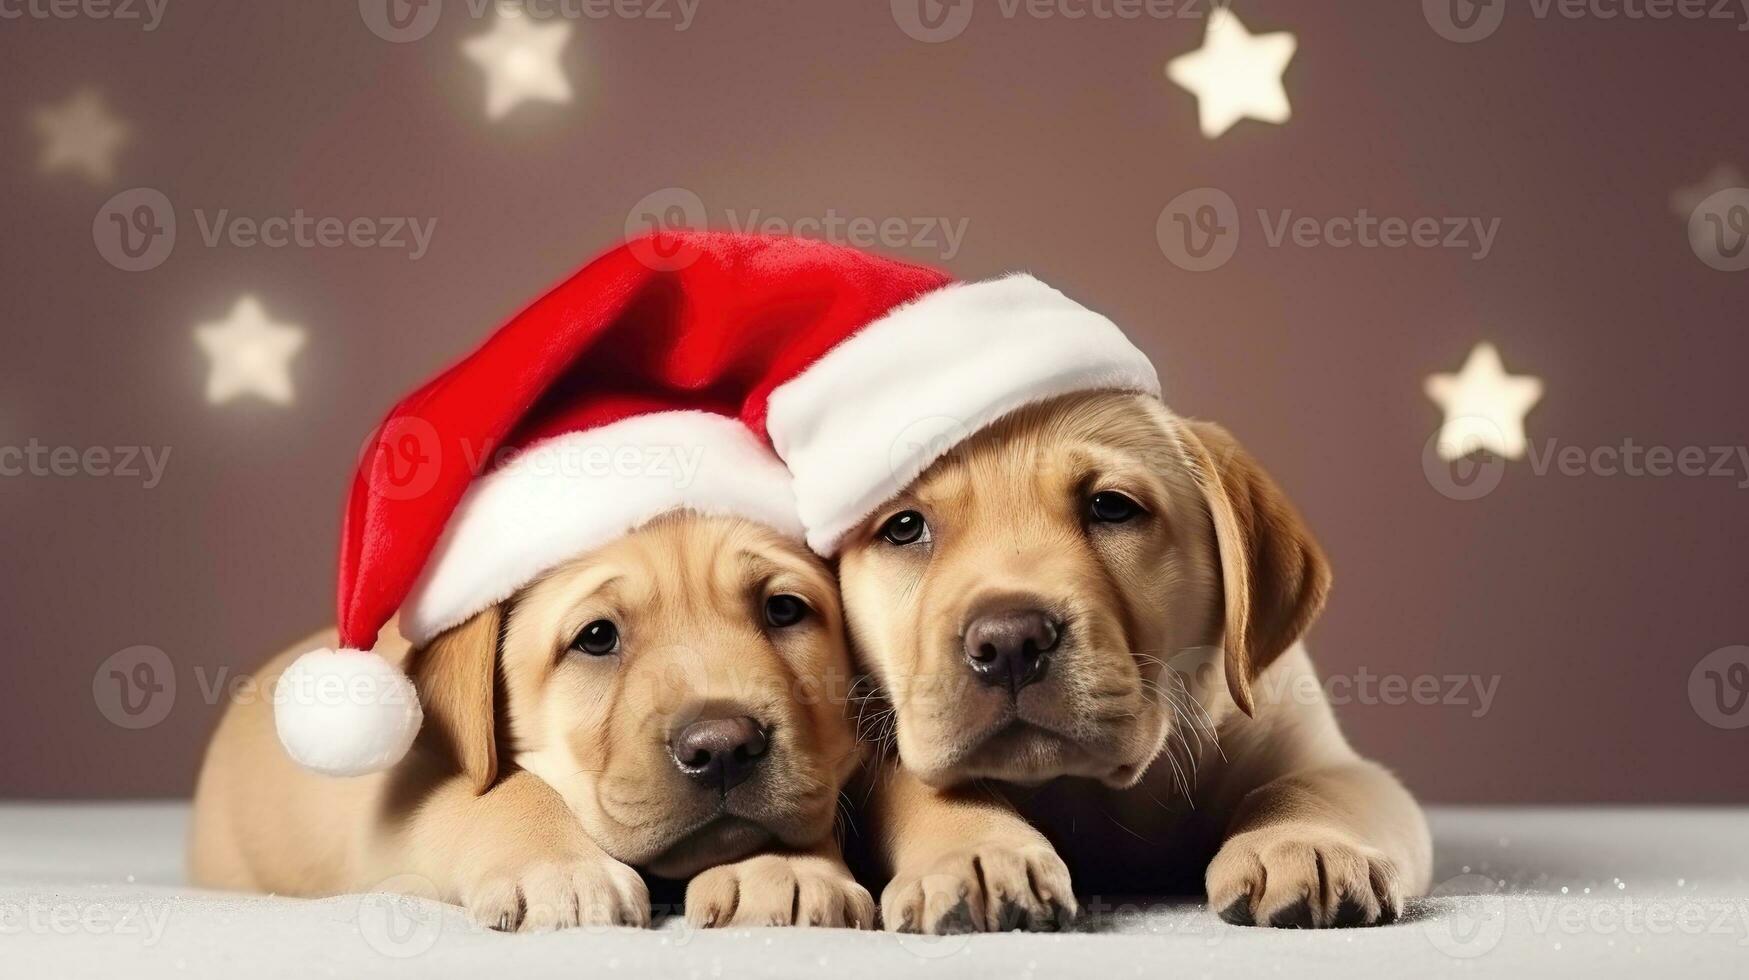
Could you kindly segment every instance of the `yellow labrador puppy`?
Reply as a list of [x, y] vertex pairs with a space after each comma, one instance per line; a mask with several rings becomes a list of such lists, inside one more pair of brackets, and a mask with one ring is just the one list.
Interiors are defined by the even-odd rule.
[[898, 766], [882, 770], [873, 789], [876, 833], [891, 879], [881, 901], [886, 928], [935, 932], [1057, 927], [1077, 910], [1069, 869], [1081, 894], [1179, 891], [1204, 885], [1212, 907], [1233, 924], [1316, 927], [1388, 923], [1429, 882], [1429, 833], [1416, 802], [1389, 773], [1348, 747], [1324, 698], [1300, 638], [1323, 607], [1331, 576], [1322, 550], [1281, 490], [1223, 429], [1175, 417], [1147, 394], [1091, 393], [1061, 397], [1013, 413], [959, 445], [845, 539], [839, 571], [854, 651], [889, 701]]
[[[588, 924], [645, 925], [650, 919], [649, 895], [637, 869], [689, 882], [687, 917], [699, 926], [798, 924], [871, 927], [875, 905], [845, 868], [833, 833], [840, 789], [860, 761], [841, 695], [848, 667], [836, 588], [824, 565], [801, 547], [748, 520], [670, 513], [539, 577], [517, 593], [415, 650], [391, 630], [377, 650], [410, 671], [425, 709], [425, 724], [411, 754], [386, 773], [337, 780], [305, 772], [280, 750], [269, 696], [240, 698], [229, 707], [208, 750], [195, 801], [191, 854], [192, 880], [204, 886], [310, 897], [394, 886], [396, 876], [415, 876], [492, 928], [533, 930]], [[331, 635], [304, 642], [265, 666], [249, 690], [270, 693], [297, 651], [335, 642]]]

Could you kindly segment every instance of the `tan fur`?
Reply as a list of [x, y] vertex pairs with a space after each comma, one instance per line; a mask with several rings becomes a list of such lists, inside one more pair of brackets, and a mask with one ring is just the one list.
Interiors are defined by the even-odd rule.
[[1187, 421], [1180, 430], [1180, 441], [1195, 466], [1212, 525], [1223, 582], [1225, 666], [1229, 691], [1236, 705], [1248, 715], [1254, 714], [1251, 680], [1264, 670], [1305, 632], [1323, 607], [1332, 579], [1325, 556], [1299, 515], [1268, 476], [1225, 430], [1209, 422]]
[[[837, 595], [828, 570], [802, 549], [748, 522], [676, 513], [554, 570], [509, 599], [413, 651], [390, 625], [376, 651], [410, 670], [428, 716], [413, 752], [388, 773], [352, 779], [328, 779], [297, 768], [278, 747], [270, 695], [278, 676], [301, 651], [336, 644], [332, 631], [309, 638], [271, 661], [228, 709], [208, 750], [195, 801], [190, 867], [195, 883], [210, 887], [316, 896], [379, 888], [432, 891], [493, 927], [535, 929], [594, 923], [641, 925], [650, 921], [648, 893], [637, 869], [679, 879], [707, 870], [689, 887], [688, 913], [702, 920], [733, 884], [738, 910], [716, 925], [750, 920], [868, 926], [873, 902], [846, 870], [833, 835], [839, 791], [860, 761], [844, 703], [848, 667]], [[771, 750], [755, 775], [724, 798], [685, 779], [668, 752], [670, 734], [705, 711], [727, 705], [770, 728]], [[619, 626], [623, 653], [595, 658], [567, 649], [583, 626], [604, 617]], [[765, 626], [763, 600], [780, 592], [802, 597], [814, 612], [800, 624], [781, 630]]]
[[[1204, 885], [1212, 905], [1231, 921], [1322, 926], [1389, 921], [1431, 875], [1430, 842], [1420, 809], [1389, 773], [1355, 755], [1341, 735], [1299, 640], [1322, 607], [1331, 582], [1327, 563], [1305, 523], [1261, 467], [1218, 426], [1176, 418], [1150, 397], [1104, 393], [1068, 397], [1018, 412], [962, 444], [848, 538], [839, 569], [854, 652], [893, 704], [896, 756], [876, 774], [872, 805], [880, 853], [893, 877], [881, 899], [886, 926], [923, 930], [1053, 927], [1074, 911], [1068, 867], [1082, 893], [1123, 894]], [[1043, 608], [1066, 624], [1043, 681], [1011, 693], [975, 683], [964, 663], [960, 637], [971, 614], [994, 605]], [[1087, 501], [1099, 490], [1119, 490], [1142, 505], [1146, 515], [1121, 525], [1087, 521]], [[924, 514], [932, 541], [897, 547], [879, 537], [887, 518], [906, 509]]]

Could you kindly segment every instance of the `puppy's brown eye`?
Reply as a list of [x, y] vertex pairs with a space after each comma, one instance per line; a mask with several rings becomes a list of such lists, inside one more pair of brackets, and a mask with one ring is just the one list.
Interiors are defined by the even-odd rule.
[[788, 594], [777, 594], [768, 598], [765, 603], [765, 617], [769, 625], [779, 628], [793, 626], [805, 618], [809, 610], [805, 602], [796, 596]]
[[1138, 503], [1124, 494], [1114, 491], [1100, 491], [1092, 496], [1089, 506], [1090, 516], [1094, 521], [1102, 523], [1124, 523], [1141, 514], [1142, 510]]
[[616, 651], [619, 644], [619, 636], [616, 625], [607, 620], [597, 620], [584, 627], [571, 644], [571, 649], [592, 656], [605, 656]]
[[882, 527], [880, 536], [890, 544], [902, 546], [929, 540], [928, 527], [922, 515], [914, 510], [908, 510], [899, 513], [888, 519]]

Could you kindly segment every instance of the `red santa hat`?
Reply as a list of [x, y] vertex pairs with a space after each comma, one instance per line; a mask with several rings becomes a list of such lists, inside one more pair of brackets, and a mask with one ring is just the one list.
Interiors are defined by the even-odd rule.
[[1074, 391], [1112, 389], [1159, 393], [1156, 371], [1111, 322], [1025, 274], [979, 283], [957, 283], [937, 271], [811, 240], [701, 232], [657, 235], [627, 243], [597, 259], [518, 315], [469, 356], [397, 404], [373, 437], [354, 479], [343, 522], [337, 601], [341, 649], [305, 653], [283, 674], [275, 696], [277, 730], [288, 753], [304, 767], [351, 776], [385, 769], [400, 759], [416, 736], [422, 714], [409, 678], [370, 651], [380, 631], [398, 612], [402, 634], [418, 647], [507, 597], [563, 562], [675, 509], [749, 517], [832, 555], [845, 535], [963, 438], [1020, 406]]

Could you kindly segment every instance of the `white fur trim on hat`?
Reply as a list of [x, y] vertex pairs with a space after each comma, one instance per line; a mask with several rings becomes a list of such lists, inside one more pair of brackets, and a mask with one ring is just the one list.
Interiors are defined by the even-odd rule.
[[1023, 273], [985, 282], [948, 286], [925, 295], [870, 324], [774, 392], [769, 402], [768, 430], [777, 451], [792, 471], [797, 505], [811, 548], [824, 555], [834, 554], [844, 536], [957, 444], [1016, 408], [1080, 391], [1123, 390], [1159, 395], [1157, 370], [1111, 321]]
[[384, 659], [368, 651], [320, 649], [301, 655], [280, 677], [274, 691], [275, 727], [282, 745], [293, 760], [305, 768], [330, 776], [355, 776], [385, 770], [399, 761], [412, 744], [423, 718], [415, 687], [407, 676]]
[[637, 416], [591, 430], [564, 435], [536, 444], [476, 481], [455, 510], [429, 562], [401, 610], [401, 631], [416, 647], [507, 597], [546, 571], [626, 533], [664, 513], [684, 508], [708, 515], [731, 515], [752, 519], [799, 541], [802, 537], [790, 477], [780, 461], [741, 421], [706, 412], [684, 411]]

